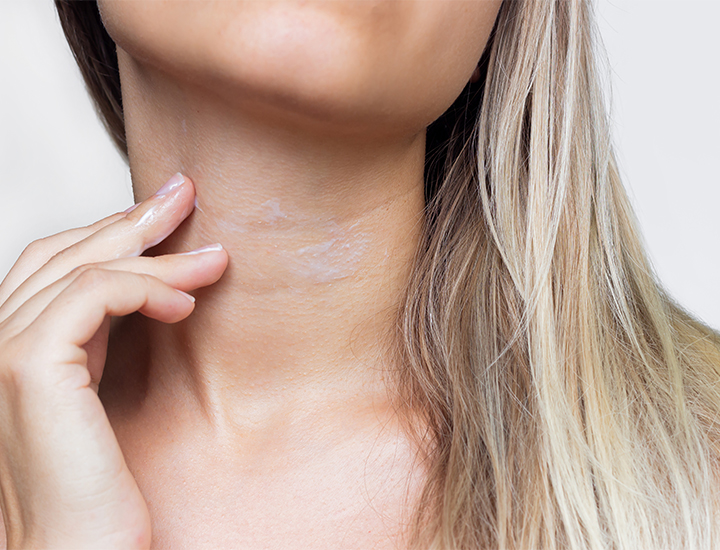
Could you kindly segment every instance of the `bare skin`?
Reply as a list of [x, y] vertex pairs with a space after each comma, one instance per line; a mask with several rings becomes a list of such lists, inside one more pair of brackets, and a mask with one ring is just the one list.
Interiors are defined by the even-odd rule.
[[[33, 422], [0, 432], [3, 449], [21, 440], [11, 459], [0, 462], [2, 492], [19, 496], [1, 499], [11, 547], [81, 547], [162, 548], [401, 548], [424, 474], [418, 451], [403, 430], [403, 418], [413, 411], [398, 411], [391, 405], [394, 321], [423, 225], [423, 172], [426, 126], [450, 105], [474, 71], [500, 3], [478, 0], [469, 2], [100, 2], [104, 20], [118, 48], [129, 151], [136, 197], [146, 201], [128, 214], [119, 214], [95, 227], [53, 237], [26, 252], [0, 289], [0, 345], [3, 372], [38, 374], [10, 377], [0, 401], [19, 394], [44, 396], [19, 402]], [[94, 439], [46, 404], [67, 403], [98, 430]], [[101, 495], [78, 471], [90, 456], [105, 484]], [[177, 170], [186, 176], [168, 194], [153, 198], [154, 189]], [[61, 450], [66, 432], [72, 434], [67, 464], [45, 470]], [[107, 315], [127, 315], [112, 333], [104, 365]], [[67, 325], [67, 336], [53, 347], [47, 344], [58, 326]], [[176, 253], [219, 242], [223, 247], [180, 257]], [[52, 498], [58, 494], [77, 494], [77, 505]], [[72, 352], [71, 373], [62, 370], [68, 348]], [[64, 321], [71, 306], [78, 310], [73, 326]], [[73, 393], [57, 388], [65, 378], [73, 381]], [[172, 289], [193, 292], [195, 304]], [[87, 503], [101, 512], [88, 519]], [[51, 424], [59, 438], [44, 437]], [[28, 454], [40, 458], [26, 467]], [[77, 394], [88, 402], [76, 407]], [[6, 419], [19, 411], [3, 410]]]

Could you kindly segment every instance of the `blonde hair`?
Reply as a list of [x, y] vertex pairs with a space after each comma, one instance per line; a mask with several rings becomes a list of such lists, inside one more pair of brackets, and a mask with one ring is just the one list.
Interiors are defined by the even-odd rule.
[[478, 117], [469, 136], [456, 126], [441, 185], [428, 203], [424, 245], [418, 257], [400, 322], [405, 368], [398, 373], [401, 397], [421, 415], [430, 474], [417, 518], [417, 546], [448, 549], [669, 549], [718, 547], [716, 494], [720, 395], [720, 336], [685, 313], [665, 294], [652, 274], [612, 152], [604, 99], [596, 65], [596, 35], [590, 3], [584, 0], [505, 0], [487, 51], [487, 73]]
[[[484, 73], [428, 131], [426, 228], [397, 328], [403, 367], [397, 372], [398, 398], [421, 418], [414, 427], [425, 452], [428, 480], [418, 508], [412, 544], [417, 547], [451, 549], [594, 549], [647, 550], [717, 548], [716, 499], [720, 401], [720, 336], [682, 311], [663, 291], [651, 272], [613, 156], [603, 95], [599, 80], [590, 0], [505, 0], [481, 64]], [[100, 113], [121, 152], [127, 154], [119, 76], [113, 42], [104, 30], [95, 2], [56, 1], [61, 22]]]

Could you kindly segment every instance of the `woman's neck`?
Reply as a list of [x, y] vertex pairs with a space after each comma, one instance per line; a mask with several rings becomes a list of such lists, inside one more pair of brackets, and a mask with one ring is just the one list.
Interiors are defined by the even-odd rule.
[[139, 65], [120, 50], [125, 118], [133, 181], [137, 199], [148, 197], [169, 175], [180, 170], [195, 182], [198, 205], [189, 219], [157, 249], [158, 253], [179, 252], [219, 241], [229, 253], [230, 265], [220, 281], [211, 287], [197, 291], [196, 309], [188, 319], [174, 326], [151, 325], [151, 369], [164, 374], [179, 373], [202, 407], [215, 418], [262, 415], [293, 403], [317, 404], [321, 400], [374, 400], [381, 394], [383, 370], [391, 366], [395, 313], [406, 284], [423, 223], [424, 133], [402, 136], [372, 135], [368, 129], [345, 127], [336, 121], [303, 121], [302, 115], [248, 100], [231, 105], [199, 87], [183, 83]]

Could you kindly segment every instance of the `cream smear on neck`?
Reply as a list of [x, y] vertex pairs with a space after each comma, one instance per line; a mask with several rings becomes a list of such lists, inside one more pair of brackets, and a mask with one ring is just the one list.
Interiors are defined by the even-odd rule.
[[[369, 250], [370, 240], [368, 235], [359, 229], [359, 221], [345, 227], [333, 219], [317, 219], [287, 212], [277, 199], [269, 199], [261, 204], [257, 214], [236, 213], [232, 218], [205, 220], [224, 232], [246, 235], [250, 243], [257, 237], [263, 240], [264, 250], [255, 250], [253, 254], [236, 259], [236, 263], [243, 272], [243, 279], [255, 283], [269, 273], [287, 283], [288, 288], [296, 290], [308, 284], [327, 284], [355, 275], [360, 267], [363, 258]], [[285, 246], [289, 238], [300, 244], [292, 247]], [[197, 214], [204, 215], [201, 209]]]

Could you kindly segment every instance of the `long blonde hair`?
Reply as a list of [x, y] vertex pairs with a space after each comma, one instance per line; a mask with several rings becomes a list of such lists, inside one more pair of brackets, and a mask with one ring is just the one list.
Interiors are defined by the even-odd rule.
[[[421, 417], [414, 427], [424, 450], [429, 476], [417, 513], [413, 543], [416, 547], [453, 550], [504, 549], [587, 549], [650, 550], [716, 548], [717, 475], [720, 405], [720, 336], [682, 311], [661, 289], [648, 264], [612, 151], [603, 95], [598, 76], [595, 29], [589, 0], [505, 0], [481, 63], [482, 75], [428, 131], [426, 166], [427, 223], [396, 334], [403, 366], [397, 373], [399, 401]], [[117, 60], [113, 43], [103, 27], [95, 2], [55, 0], [65, 33], [102, 118], [121, 152], [127, 154]]]
[[505, 0], [486, 52], [486, 73], [479, 111], [470, 131], [458, 123], [449, 139], [443, 179], [428, 202], [424, 245], [417, 258], [400, 324], [405, 366], [398, 374], [401, 398], [422, 416], [430, 475], [417, 518], [417, 545], [448, 549], [645, 549], [718, 548], [716, 492], [720, 398], [720, 336], [686, 314], [665, 294], [652, 273], [614, 160], [596, 58], [596, 34], [589, 0]]

